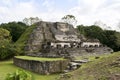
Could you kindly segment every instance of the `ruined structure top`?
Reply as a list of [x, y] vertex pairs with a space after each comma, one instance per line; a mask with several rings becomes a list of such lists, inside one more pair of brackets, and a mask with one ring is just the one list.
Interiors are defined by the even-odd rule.
[[113, 52], [111, 51], [113, 50], [108, 47], [102, 45], [99, 41], [100, 40], [91, 40], [86, 38], [82, 35], [80, 35], [72, 25], [66, 23], [58, 22], [45, 22], [41, 21], [41, 22], [36, 23], [36, 27], [29, 36], [28, 40], [27, 41], [27, 45], [26, 43], [25, 49], [26, 53], [29, 53], [26, 55], [34, 56], [51, 57], [56, 57], [75, 56], [82, 55], [86, 53], [97, 53], [95, 54], [100, 53], [108, 53]]

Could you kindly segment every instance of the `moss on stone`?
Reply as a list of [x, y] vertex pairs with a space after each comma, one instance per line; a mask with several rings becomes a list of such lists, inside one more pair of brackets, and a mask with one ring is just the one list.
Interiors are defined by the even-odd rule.
[[31, 60], [42, 61], [54, 61], [63, 60], [67, 60], [63, 58], [49, 58], [37, 57], [25, 56], [16, 56], [14, 57], [27, 60]]
[[28, 39], [34, 28], [36, 28], [36, 24], [32, 25], [26, 29], [26, 30], [21, 36], [15, 44], [21, 48], [21, 50], [23, 50], [26, 43]]
[[[95, 59], [91, 62], [89, 62], [85, 64], [82, 65], [79, 69], [72, 72], [67, 73], [73, 75], [73, 76], [68, 79], [64, 78], [65, 77], [58, 79], [61, 80], [112, 80], [113, 78], [117, 80], [119, 80], [120, 78], [120, 64], [119, 66], [120, 60], [120, 52], [114, 52], [116, 53], [105, 55], [104, 57], [102, 54], [102, 57], [101, 55], [99, 59]], [[108, 78], [110, 79], [107, 79]]]

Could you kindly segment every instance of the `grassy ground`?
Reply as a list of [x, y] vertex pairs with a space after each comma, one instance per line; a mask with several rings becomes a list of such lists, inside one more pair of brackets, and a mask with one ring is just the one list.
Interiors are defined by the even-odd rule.
[[[4, 79], [6, 75], [7, 74], [13, 72], [14, 72], [18, 69], [22, 69], [18, 67], [17, 68], [14, 64], [13, 66], [13, 61], [11, 60], [7, 61], [0, 61], [0, 80], [4, 80]], [[40, 75], [32, 72], [26, 71], [28, 72], [33, 75], [33, 76], [35, 79], [36, 80], [55, 80], [58, 76], [58, 74], [50, 75]]]
[[53, 61], [62, 60], [66, 60], [63, 58], [45, 58], [41, 57], [40, 59], [40, 57], [36, 57], [26, 56], [16, 56], [16, 58], [24, 59], [28, 60], [32, 60], [43, 61]]
[[60, 78], [60, 80], [120, 80], [120, 52], [116, 52], [116, 53], [111, 54], [103, 56], [102, 56], [98, 59], [95, 60], [91, 62], [89, 62], [81, 66], [82, 67], [77, 70], [69, 73]]
[[[88, 58], [92, 61], [90, 62], [89, 62], [81, 66], [79, 69], [72, 72], [67, 73], [67, 77], [66, 75], [59, 79], [62, 80], [120, 80], [120, 52], [117, 52], [112, 54], [106, 55], [101, 55], [100, 58], [96, 59], [93, 58], [96, 58], [91, 56]], [[16, 72], [14, 71], [21, 68], [19, 68], [14, 65], [13, 64], [12, 60], [8, 60], [10, 61], [1, 61], [0, 64], [0, 80], [4, 80], [5, 77], [7, 73], [14, 72]], [[57, 77], [57, 80], [60, 76], [58, 74], [52, 75], [41, 75], [27, 71], [30, 73], [34, 76], [35, 80], [56, 80]]]
[[35, 27], [36, 29], [36, 25], [31, 25], [31, 26], [26, 29], [26, 30], [16, 42], [15, 45], [16, 43], [18, 47], [19, 46], [22, 50], [23, 49], [25, 45], [27, 40], [28, 40], [29, 36], [32, 32]]
[[95, 57], [108, 57], [108, 54], [88, 54], [84, 55], [75, 57], [76, 60], [80, 60], [89, 59], [87, 60], [92, 61], [96, 60]]

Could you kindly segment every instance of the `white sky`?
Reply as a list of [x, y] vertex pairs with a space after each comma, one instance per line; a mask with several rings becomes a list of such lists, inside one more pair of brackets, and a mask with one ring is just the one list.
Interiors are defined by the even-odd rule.
[[0, 0], [0, 23], [4, 23], [14, 21], [21, 21], [26, 17], [38, 17], [45, 21], [60, 21], [62, 17], [68, 14], [71, 14], [75, 16], [78, 22], [77, 23], [77, 24], [90, 25], [94, 24], [95, 21], [101, 21], [109, 26], [113, 27], [111, 28], [113, 29], [117, 29], [116, 26], [117, 24], [120, 20], [120, 0]]

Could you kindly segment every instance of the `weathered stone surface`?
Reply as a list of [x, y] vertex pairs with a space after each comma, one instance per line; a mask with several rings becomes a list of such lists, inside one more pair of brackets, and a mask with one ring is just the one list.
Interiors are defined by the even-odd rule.
[[[41, 22], [36, 23], [36, 27], [29, 36], [28, 40], [27, 41], [24, 49], [27, 54], [25, 54], [29, 56], [46, 57], [63, 57], [67, 59], [69, 59], [68, 60], [64, 60], [50, 61], [42, 61], [28, 60], [16, 58], [14, 58], [14, 64], [25, 69], [42, 74], [56, 73], [60, 72], [64, 72], [64, 71], [68, 65], [69, 61], [67, 61], [69, 60], [72, 61], [74, 60], [74, 57], [89, 54], [94, 55], [92, 54], [97, 54], [110, 53], [114, 51], [110, 48], [106, 46], [104, 46], [98, 41], [100, 40], [92, 39], [88, 39], [82, 35], [79, 34], [75, 28], [71, 25], [66, 23], [58, 22], [45, 22], [41, 21]], [[81, 66], [77, 63], [75, 67], [79, 67]], [[74, 65], [73, 66], [74, 68]]]
[[14, 57], [14, 64], [22, 68], [35, 72], [41, 74], [46, 74], [59, 73], [64, 72], [64, 69], [65, 71], [67, 64], [68, 66], [69, 60], [64, 60], [50, 61], [41, 61], [29, 60], [17, 58]]
[[113, 50], [106, 46], [104, 46], [98, 41], [100, 40], [94, 39], [88, 39], [83, 36], [84, 35], [79, 35], [79, 34], [75, 28], [71, 25], [66, 23], [56, 22], [45, 22], [41, 21], [36, 24], [36, 27], [30, 35], [30, 36], [26, 44], [25, 48], [25, 52], [29, 54], [26, 55], [33, 56], [50, 57], [62, 57], [75, 56], [79, 56], [87, 54], [98, 54], [109, 53], [113, 52]]

